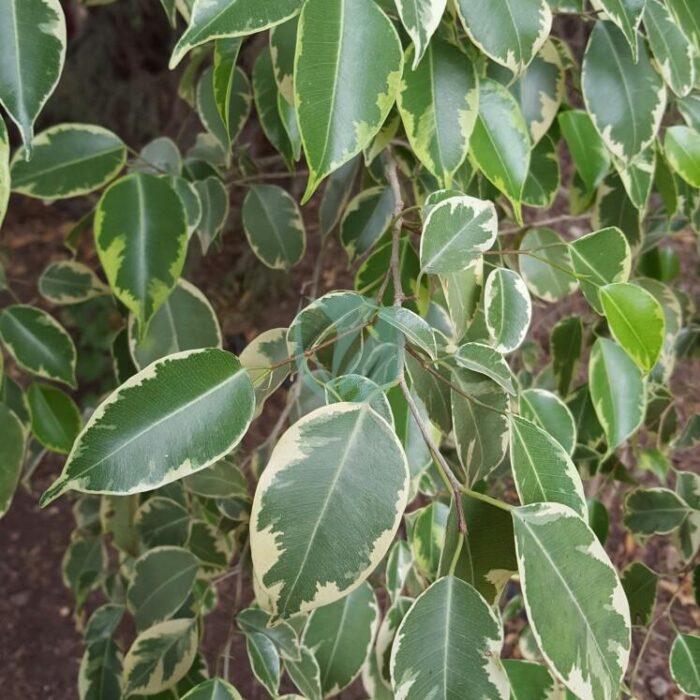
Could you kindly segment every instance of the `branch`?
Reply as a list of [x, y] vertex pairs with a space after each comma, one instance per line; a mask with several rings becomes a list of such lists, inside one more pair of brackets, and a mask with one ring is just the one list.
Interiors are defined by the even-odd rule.
[[394, 219], [392, 233], [392, 248], [391, 253], [390, 266], [394, 288], [394, 306], [401, 306], [404, 299], [400, 270], [399, 249], [400, 237], [402, 226], [404, 210], [404, 206], [395, 161], [389, 155], [386, 167], [386, 175], [393, 194], [395, 202], [394, 209]]

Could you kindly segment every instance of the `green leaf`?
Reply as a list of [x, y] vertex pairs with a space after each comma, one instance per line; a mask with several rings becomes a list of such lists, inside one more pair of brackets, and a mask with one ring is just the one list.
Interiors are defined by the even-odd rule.
[[[307, 201], [324, 178], [364, 149], [382, 126], [392, 106], [400, 86], [403, 64], [401, 45], [393, 25], [376, 3], [371, 0], [307, 0], [300, 15], [295, 63], [294, 84], [301, 135], [310, 173], [302, 204]], [[362, 26], [362, 33], [351, 30]]]
[[558, 117], [558, 122], [577, 171], [588, 191], [592, 193], [602, 182], [610, 167], [611, 158], [589, 114], [582, 110], [567, 110], [561, 112]]
[[246, 648], [251, 669], [258, 680], [272, 697], [277, 697], [279, 688], [281, 669], [279, 654], [272, 641], [262, 633], [255, 632], [246, 634]]
[[396, 696], [409, 700], [426, 698], [433, 694], [443, 697], [509, 698], [509, 683], [498, 658], [503, 641], [500, 621], [485, 601], [472, 586], [453, 576], [448, 576], [437, 581], [418, 597], [400, 625], [392, 650], [391, 661], [392, 686]]
[[437, 357], [437, 349], [435, 336], [431, 327], [425, 320], [409, 309], [401, 307], [391, 306], [393, 307], [380, 307], [378, 314], [378, 318], [388, 323], [399, 331], [409, 343], [419, 348], [433, 359]]
[[687, 182], [694, 187], [700, 187], [700, 133], [694, 129], [686, 126], [676, 125], [668, 128], [665, 133], [664, 146], [665, 153], [672, 168]]
[[677, 495], [671, 490], [664, 488], [638, 488], [628, 494], [625, 499], [625, 514], [624, 523], [633, 533], [641, 535], [662, 534], [667, 534], [677, 529], [691, 513], [690, 507]]
[[638, 210], [645, 211], [652, 187], [656, 164], [656, 149], [651, 145], [635, 158], [636, 159], [626, 166], [617, 160], [613, 159], [616, 168], [629, 199]]
[[198, 495], [209, 498], [225, 498], [237, 496], [247, 497], [247, 482], [243, 473], [230, 456], [226, 456], [212, 465], [191, 475], [184, 478], [181, 482], [187, 490]]
[[250, 607], [239, 613], [236, 617], [237, 624], [244, 634], [258, 633], [267, 637], [274, 645], [285, 660], [293, 660], [300, 661], [301, 657], [296, 630], [288, 623], [280, 620], [273, 624], [270, 614], [258, 608]]
[[250, 83], [247, 76], [236, 64], [242, 42], [242, 38], [218, 39], [215, 44], [213, 74], [213, 88], [216, 105], [230, 142], [234, 142], [242, 129], [249, 115], [252, 102], [252, 92]]
[[564, 402], [554, 394], [542, 389], [535, 388], [522, 391], [519, 397], [519, 409], [522, 416], [541, 428], [557, 441], [569, 455], [573, 454], [576, 442], [576, 426], [572, 414]]
[[642, 19], [642, 15], [645, 11], [646, 0], [591, 0], [594, 9], [604, 14], [605, 18], [610, 20], [621, 30], [631, 49], [633, 60], [637, 62], [638, 50], [638, 29]]
[[521, 585], [530, 624], [539, 648], [554, 674], [578, 697], [607, 700], [619, 697], [619, 686], [627, 666], [631, 642], [629, 609], [625, 595], [615, 570], [598, 539], [584, 521], [570, 509], [560, 504], [544, 503], [525, 506], [512, 510]]
[[597, 338], [592, 350], [589, 365], [589, 384], [591, 396], [597, 417], [604, 430], [609, 450], [615, 449], [637, 430], [643, 421], [646, 404], [646, 386], [640, 371], [620, 346], [605, 338]]
[[531, 321], [532, 311], [532, 305], [530, 295], [521, 277], [514, 271], [504, 268], [496, 268], [487, 279], [484, 292], [484, 299], [485, 319], [490, 338], [496, 350], [501, 353], [510, 353], [519, 347], [525, 338]]
[[431, 37], [438, 27], [446, 6], [446, 0], [396, 0], [396, 6], [400, 19], [414, 46], [412, 69], [415, 70], [418, 66], [428, 48]]
[[[329, 604], [356, 588], [371, 572], [387, 551], [397, 529], [407, 500], [409, 473], [403, 450], [391, 427], [366, 404], [339, 403], [317, 409], [292, 425], [278, 442], [258, 483], [251, 516], [251, 550], [256, 578], [270, 609], [283, 617]], [[301, 522], [294, 514], [296, 508], [301, 508], [307, 516]], [[368, 505], [360, 511], [353, 506], [358, 500]]]
[[621, 582], [629, 603], [632, 624], [646, 626], [650, 623], [656, 597], [657, 583], [657, 575], [642, 562], [634, 562], [626, 567], [622, 574]]
[[105, 191], [97, 206], [94, 225], [95, 243], [100, 260], [114, 294], [137, 318], [140, 335], [144, 332], [151, 319], [175, 285], [184, 265], [188, 237], [184, 206], [177, 194], [166, 180], [144, 173], [136, 173], [120, 179]]
[[181, 696], [183, 700], [242, 700], [242, 697], [236, 688], [222, 678], [214, 678], [205, 681], [188, 691], [185, 695]]
[[394, 193], [389, 186], [367, 188], [352, 199], [346, 208], [340, 223], [340, 239], [351, 261], [369, 251], [388, 229], [394, 215], [395, 203]]
[[325, 384], [326, 403], [331, 404], [341, 402], [366, 403], [391, 425], [393, 425], [393, 417], [390, 404], [382, 389], [372, 380], [358, 374], [347, 374], [333, 379]]
[[[470, 142], [472, 157], [486, 178], [509, 198], [514, 207], [516, 219], [520, 222], [521, 218], [520, 204], [529, 169], [531, 144], [527, 126], [519, 106], [512, 94], [502, 85], [492, 80], [480, 80], [479, 91], [479, 114]], [[485, 14], [492, 15], [492, 11], [484, 10]]]
[[520, 501], [525, 505], [532, 503], [547, 502], [561, 503], [568, 506], [584, 519], [588, 516], [583, 486], [578, 472], [568, 453], [564, 449], [550, 434], [532, 422], [513, 414], [510, 418], [511, 434], [510, 461]]
[[[397, 102], [406, 133], [415, 155], [431, 173], [447, 187], [451, 187], [452, 177], [467, 156], [470, 138], [477, 117], [479, 96], [477, 76], [473, 62], [457, 47], [440, 38], [434, 38], [427, 47], [424, 58], [413, 69], [410, 65], [415, 47], [408, 48], [405, 56], [403, 78]], [[399, 2], [399, 6], [406, 6], [409, 2]]]
[[98, 698], [102, 700], [119, 700], [122, 696], [122, 685], [121, 681], [122, 669], [122, 655], [120, 649], [114, 641], [108, 638], [96, 641], [87, 645], [81, 661], [78, 673], [78, 697], [82, 700], [90, 700]]
[[257, 257], [270, 268], [287, 270], [299, 262], [304, 254], [306, 246], [306, 235], [302, 217], [295, 201], [285, 190], [275, 185], [252, 185], [246, 195], [242, 209], [242, 216], [245, 233], [251, 248]]
[[653, 53], [662, 76], [667, 84], [677, 96], [683, 97], [691, 91], [696, 78], [692, 44], [684, 34], [682, 26], [674, 20], [670, 10], [659, 0], [646, 0], [646, 5], [644, 11], [644, 23], [651, 49]]
[[136, 693], [144, 695], [152, 695], [172, 687], [188, 673], [196, 654], [198, 638], [196, 619], [174, 619], [159, 623], [140, 633], [131, 646], [124, 660], [123, 678], [125, 695]]
[[[609, 227], [619, 228], [623, 233], [630, 246], [636, 249], [641, 245], [643, 234], [641, 224], [642, 214], [637, 208], [629, 196], [622, 180], [616, 173], [610, 173], [602, 184], [597, 190], [592, 220], [593, 228], [598, 229]], [[618, 160], [617, 165], [621, 166]]]
[[456, 341], [462, 340], [477, 311], [483, 284], [483, 259], [479, 258], [465, 270], [440, 276], [440, 280], [447, 306], [454, 329]]
[[321, 687], [319, 666], [313, 653], [305, 646], [300, 646], [301, 657], [299, 661], [285, 660], [285, 667], [287, 672], [299, 691], [303, 693], [303, 697], [312, 700], [322, 700], [323, 697]]
[[0, 492], [0, 518], [8, 511], [20, 476], [26, 444], [26, 433], [21, 421], [4, 403], [0, 403], [0, 431], [4, 437], [0, 449]]
[[254, 98], [259, 121], [267, 138], [273, 146], [283, 157], [287, 165], [291, 169], [295, 160], [293, 148], [280, 112], [279, 91], [276, 83], [270, 48], [268, 47], [261, 51], [254, 65], [252, 74]]
[[126, 146], [115, 134], [101, 127], [87, 124], [62, 124], [50, 128], [36, 136], [28, 147], [19, 148], [12, 159], [11, 166], [12, 190], [21, 194], [45, 200], [55, 200], [83, 195], [105, 186], [121, 171], [126, 161]]
[[398, 539], [391, 548], [387, 559], [385, 575], [386, 579], [386, 587], [388, 591], [391, 602], [395, 602], [401, 595], [406, 583], [407, 578], [413, 562], [411, 550], [406, 540]]
[[416, 511], [409, 513], [405, 516], [414, 561], [423, 575], [429, 580], [436, 580], [441, 553], [445, 536], [445, 532], [449, 511], [448, 505], [436, 501]]
[[52, 451], [65, 454], [69, 453], [82, 426], [82, 421], [78, 408], [72, 399], [59, 389], [46, 384], [32, 383], [27, 391], [26, 397], [31, 418], [32, 432], [39, 442], [48, 449]]
[[142, 338], [138, 338], [135, 318], [131, 316], [128, 328], [130, 352], [136, 367], [140, 370], [157, 360], [174, 353], [195, 349], [222, 346], [222, 339], [218, 321], [215, 313], [209, 302], [199, 289], [184, 279], [180, 279], [171, 293], [155, 314]]
[[285, 21], [299, 12], [304, 0], [274, 0], [270, 2], [261, 3], [257, 0], [195, 0], [189, 25], [174, 48], [170, 61], [170, 69], [175, 68], [189, 50], [214, 39], [238, 37], [256, 33]]
[[580, 316], [569, 316], [558, 321], [552, 330], [550, 338], [550, 354], [552, 358], [552, 368], [557, 384], [557, 389], [560, 395], [564, 397], [568, 395], [571, 382], [575, 374], [575, 369], [581, 356], [583, 329], [583, 325]]
[[195, 184], [190, 182], [183, 177], [177, 176], [170, 176], [170, 184], [180, 198], [185, 209], [188, 231], [188, 239], [193, 234], [199, 224], [203, 214], [201, 199]]
[[514, 376], [503, 356], [491, 347], [481, 343], [471, 342], [460, 346], [454, 356], [455, 360], [460, 366], [488, 377], [494, 381], [508, 393], [515, 396], [516, 392], [514, 382]]
[[298, 16], [272, 28], [270, 32], [270, 50], [275, 78], [280, 95], [290, 105], [294, 106], [294, 88], [293, 77], [294, 61], [297, 38]]
[[520, 272], [529, 290], [536, 296], [548, 302], [555, 302], [572, 293], [578, 286], [577, 279], [572, 269], [569, 247], [559, 234], [550, 228], [532, 228], [526, 233], [520, 244]]
[[0, 103], [20, 130], [24, 144], [28, 145], [32, 139], [34, 122], [54, 90], [63, 68], [66, 50], [66, 22], [59, 0], [6, 0], [0, 7], [0, 45], [4, 47], [5, 59], [0, 65]]
[[681, 690], [689, 696], [695, 696], [700, 695], [700, 636], [678, 633], [674, 641], [670, 655], [670, 668], [673, 679]]
[[482, 253], [490, 249], [496, 239], [498, 228], [498, 221], [495, 208], [492, 202], [467, 196], [450, 196], [429, 209], [424, 223], [420, 246], [421, 272], [445, 274], [454, 273], [466, 269], [478, 259]]
[[[6, 126], [1, 116], [0, 119], [0, 225], [1, 227], [6, 213], [9, 200], [11, 187], [10, 164], [10, 148], [9, 137]], [[4, 282], [0, 286], [4, 286]]]
[[232, 542], [229, 534], [219, 530], [216, 526], [202, 520], [194, 520], [191, 525], [187, 547], [200, 561], [201, 567], [201, 577], [209, 578], [220, 573], [228, 568], [233, 553]]
[[644, 373], [648, 373], [655, 366], [663, 347], [665, 331], [665, 318], [663, 308], [656, 298], [639, 285], [628, 283], [614, 283], [601, 288], [599, 294], [601, 303], [612, 334], [615, 339]]
[[466, 483], [469, 487], [484, 478], [500, 464], [508, 448], [508, 421], [505, 413], [508, 407], [508, 397], [505, 391], [495, 382], [481, 374], [467, 370], [452, 373], [452, 381], [456, 386], [450, 389], [452, 418], [454, 422], [454, 436], [459, 458], [466, 475]]
[[77, 607], [81, 608], [90, 592], [99, 585], [100, 579], [106, 570], [107, 562], [107, 554], [100, 537], [89, 537], [73, 539], [65, 552], [62, 562], [62, 576], [64, 585], [72, 591], [76, 598]]
[[637, 61], [633, 57], [624, 34], [611, 22], [598, 21], [595, 25], [585, 52], [582, 70], [582, 90], [587, 109], [608, 150], [623, 163], [628, 164], [654, 141], [666, 105], [666, 88], [661, 78], [652, 66], [645, 44], [640, 44]]
[[157, 175], [164, 175], [179, 176], [182, 172], [183, 165], [181, 153], [173, 140], [167, 137], [158, 137], [146, 144], [141, 150], [138, 155], [130, 165], [130, 169]]
[[569, 247], [573, 269], [579, 280], [582, 292], [591, 306], [599, 313], [603, 314], [603, 307], [599, 295], [599, 287], [616, 282], [625, 282], [629, 277], [631, 266], [631, 251], [624, 234], [618, 228], [608, 227], [591, 233], [574, 240]]
[[523, 203], [529, 206], [543, 208], [550, 208], [560, 188], [560, 170], [556, 146], [553, 140], [545, 134], [532, 150], [529, 170], [522, 193]]
[[255, 390], [257, 413], [261, 410], [266, 399], [276, 391], [289, 374], [291, 367], [291, 361], [287, 362], [290, 352], [287, 346], [287, 328], [275, 328], [264, 332], [252, 340], [241, 353], [240, 358], [241, 363], [248, 371]]
[[38, 283], [39, 292], [46, 299], [54, 304], [63, 305], [80, 303], [109, 293], [109, 289], [88, 266], [73, 260], [64, 260], [51, 263], [44, 269]]
[[155, 496], [144, 502], [138, 509], [134, 517], [134, 526], [146, 546], [151, 547], [184, 545], [188, 538], [191, 516], [185, 507], [172, 499], [159, 496]]
[[502, 663], [511, 686], [511, 700], [546, 700], [559, 697], [560, 688], [546, 666], [526, 660], [504, 659]]
[[136, 560], [126, 596], [129, 608], [133, 615], [138, 630], [142, 631], [173, 616], [185, 602], [190, 594], [199, 568], [199, 560], [190, 552], [182, 548], [169, 546], [151, 549]]
[[359, 674], [370, 653], [379, 622], [379, 608], [371, 585], [364, 583], [348, 595], [332, 604], [315, 609], [309, 617], [302, 638], [302, 643], [306, 648], [311, 649], [319, 665], [322, 691], [326, 697], [337, 694], [352, 683]]
[[360, 155], [356, 156], [329, 175], [324, 190], [319, 207], [318, 217], [321, 234], [326, 237], [340, 220], [350, 197], [361, 159]]
[[0, 336], [5, 348], [20, 368], [36, 376], [64, 383], [73, 388], [77, 387], [75, 379], [76, 350], [72, 339], [60, 324], [46, 312], [35, 307], [18, 304], [4, 308], [0, 315]]
[[197, 104], [197, 112], [204, 127], [216, 140], [223, 151], [225, 160], [228, 165], [230, 159], [231, 140], [225, 119], [220, 112], [220, 102], [226, 100], [226, 95], [216, 94], [214, 80], [214, 69], [210, 66], [202, 73], [197, 84], [196, 96]]
[[395, 640], [397, 631], [403, 619], [413, 603], [413, 599], [408, 597], [399, 597], [387, 610], [376, 635], [375, 652], [372, 656], [376, 665], [380, 682], [388, 691], [391, 687], [390, 663], [392, 647]]
[[544, 0], [457, 0], [457, 9], [461, 20], [470, 38], [488, 57], [509, 69], [515, 75], [522, 73], [543, 45], [549, 34], [552, 22], [552, 14], [548, 3]]
[[201, 202], [202, 213], [201, 218], [197, 226], [197, 232], [203, 253], [206, 255], [212, 242], [217, 239], [224, 227], [229, 213], [229, 198], [227, 190], [219, 178], [215, 176], [210, 176], [203, 180], [194, 182], [194, 186]]
[[218, 349], [185, 351], [159, 360], [125, 382], [98, 407], [77, 439], [61, 475], [42, 497], [42, 507], [70, 488], [90, 493], [128, 494], [151, 490], [204, 468], [231, 451], [245, 434], [254, 412], [254, 394], [248, 375], [234, 355]]

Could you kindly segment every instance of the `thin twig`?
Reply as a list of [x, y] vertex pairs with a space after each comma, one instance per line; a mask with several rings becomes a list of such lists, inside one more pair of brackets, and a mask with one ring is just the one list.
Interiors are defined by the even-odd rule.
[[[387, 160], [386, 171], [386, 175], [394, 197], [394, 217], [392, 233], [392, 248], [391, 253], [390, 266], [394, 288], [394, 306], [400, 307], [404, 300], [401, 278], [399, 254], [399, 249], [404, 207], [400, 185], [395, 161], [390, 155]], [[379, 298], [382, 299], [383, 291]]]
[[590, 214], [572, 215], [565, 214], [557, 216], [525, 223], [521, 226], [501, 230], [497, 235], [506, 235], [518, 233], [528, 228], [546, 226], [559, 223], [581, 220], [590, 220], [591, 216]]

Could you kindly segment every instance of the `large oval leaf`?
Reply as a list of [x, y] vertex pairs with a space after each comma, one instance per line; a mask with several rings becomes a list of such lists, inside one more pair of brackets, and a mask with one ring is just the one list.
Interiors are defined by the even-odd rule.
[[303, 257], [306, 245], [306, 235], [303, 221], [295, 200], [283, 189], [274, 185], [252, 185], [245, 198], [242, 209], [243, 224], [247, 238], [252, 250], [263, 263], [273, 269], [288, 269], [295, 265]]
[[138, 369], [143, 369], [154, 361], [173, 353], [201, 348], [222, 346], [222, 337], [217, 317], [210, 303], [199, 289], [184, 279], [180, 279], [172, 292], [155, 314], [143, 338], [138, 338], [135, 320], [132, 315], [128, 328], [129, 347], [133, 361]]
[[304, 0], [276, 0], [262, 3], [258, 0], [195, 0], [192, 10], [189, 25], [174, 48], [170, 61], [170, 69], [174, 68], [191, 49], [214, 39], [242, 36], [255, 33], [280, 23], [298, 13]]
[[611, 700], [619, 696], [619, 686], [626, 668], [631, 644], [631, 628], [628, 602], [616, 572], [598, 539], [585, 522], [569, 508], [561, 504], [543, 503], [513, 509], [513, 518], [520, 579], [530, 624], [540, 650], [557, 677], [577, 696], [599, 700]]
[[25, 429], [17, 416], [4, 403], [0, 403], [0, 430], [3, 436], [2, 445], [0, 449], [0, 463], [2, 467], [0, 471], [0, 518], [6, 513], [10, 506], [19, 478], [23, 462], [26, 437]]
[[86, 124], [60, 124], [39, 134], [31, 141], [31, 155], [26, 147], [19, 148], [11, 162], [12, 190], [22, 194], [46, 200], [62, 199], [86, 194], [105, 185], [119, 173], [126, 161], [126, 146], [116, 135], [104, 128]]
[[452, 177], [467, 156], [470, 138], [478, 112], [478, 84], [476, 71], [470, 59], [457, 47], [441, 39], [435, 38], [430, 43], [423, 59], [415, 69], [409, 66], [414, 49], [410, 47], [406, 54], [401, 92], [398, 96], [398, 105], [408, 138], [415, 154], [428, 170], [447, 187], [451, 186]]
[[95, 214], [94, 230], [97, 252], [114, 295], [136, 316], [139, 326], [139, 334], [143, 334], [148, 323], [175, 285], [184, 265], [188, 237], [186, 215], [182, 202], [167, 180], [145, 173], [135, 173], [117, 181], [106, 190], [99, 201]]
[[300, 131], [310, 173], [306, 191], [302, 203], [309, 199], [323, 178], [362, 150], [379, 130], [387, 117], [399, 88], [403, 65], [403, 54], [398, 36], [391, 22], [373, 0], [306, 0], [299, 22], [294, 80]]
[[479, 113], [471, 140], [471, 152], [475, 162], [486, 177], [511, 200], [515, 210], [516, 219], [520, 220], [520, 203], [529, 168], [531, 144], [527, 127], [519, 106], [510, 92], [503, 85], [492, 80], [481, 80], [479, 90]]
[[[398, 527], [408, 496], [409, 473], [403, 449], [390, 426], [366, 404], [339, 403], [317, 409], [294, 424], [279, 441], [258, 484], [251, 514], [251, 550], [256, 578], [266, 595], [269, 607], [280, 615], [287, 616], [329, 604], [357, 588], [386, 553]], [[356, 507], [357, 502], [366, 504], [360, 511]], [[305, 513], [301, 520], [296, 513]]]
[[489, 275], [486, 283], [484, 297], [485, 319], [489, 334], [496, 350], [502, 353], [512, 352], [523, 342], [530, 324], [532, 313], [532, 304], [528, 290], [521, 277], [514, 271], [504, 268], [498, 268]]
[[499, 658], [503, 641], [500, 621], [482, 597], [472, 586], [453, 576], [447, 576], [437, 581], [418, 597], [404, 618], [398, 630], [391, 654], [391, 677], [395, 696], [408, 700], [421, 700], [433, 696], [447, 698], [509, 698], [509, 684]]
[[0, 313], [0, 338], [6, 349], [20, 368], [37, 376], [64, 383], [75, 388], [76, 349], [72, 339], [60, 324], [48, 313], [35, 307], [19, 304], [7, 307]]
[[423, 272], [446, 274], [460, 271], [467, 268], [477, 260], [482, 253], [491, 247], [496, 238], [498, 230], [498, 221], [494, 203], [468, 196], [453, 196], [430, 208], [424, 224], [420, 245], [421, 268]]
[[655, 365], [663, 348], [665, 332], [665, 317], [663, 308], [654, 296], [639, 285], [628, 283], [614, 283], [601, 288], [599, 294], [603, 309], [613, 336], [642, 371], [647, 374]]
[[552, 14], [548, 3], [544, 0], [458, 0], [456, 4], [462, 23], [473, 42], [493, 60], [509, 69], [516, 75], [522, 72], [542, 46], [549, 34], [552, 22]]
[[512, 471], [520, 500], [524, 505], [540, 502], [554, 502], [561, 503], [570, 507], [583, 518], [587, 518], [587, 507], [582, 483], [577, 469], [567, 452], [563, 448], [550, 434], [529, 420], [514, 415], [510, 417], [511, 433], [510, 455]]
[[0, 103], [20, 129], [25, 145], [29, 144], [33, 135], [33, 127], [35, 120], [55, 88], [62, 70], [66, 51], [66, 27], [65, 18], [59, 0], [5, 0], [0, 7], [0, 44], [3, 48], [3, 59], [0, 63]]
[[359, 674], [370, 653], [379, 622], [379, 608], [371, 585], [364, 583], [348, 595], [332, 604], [315, 609], [309, 617], [303, 633], [302, 641], [305, 646], [312, 650], [319, 666], [322, 691], [325, 697], [337, 694], [349, 685]]
[[254, 413], [254, 393], [248, 374], [234, 355], [217, 348], [182, 352], [157, 361], [125, 382], [98, 407], [77, 439], [61, 475], [41, 498], [44, 506], [71, 488], [92, 493], [128, 494], [151, 490], [204, 468], [231, 451], [246, 431]]
[[620, 30], [610, 22], [599, 21], [595, 25], [585, 52], [582, 71], [582, 86], [585, 103], [596, 128], [610, 152], [624, 163], [628, 163], [651, 144], [658, 130], [666, 104], [666, 88], [661, 78], [652, 66], [645, 45], [640, 43], [638, 61], [633, 59], [627, 40]]

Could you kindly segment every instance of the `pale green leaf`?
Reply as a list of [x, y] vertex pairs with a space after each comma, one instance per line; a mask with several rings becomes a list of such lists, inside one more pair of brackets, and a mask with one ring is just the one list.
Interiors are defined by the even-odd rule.
[[109, 289], [88, 266], [73, 260], [63, 260], [51, 263], [44, 269], [38, 282], [39, 293], [46, 299], [54, 304], [63, 305], [80, 303], [102, 295], [109, 294]]
[[224, 227], [229, 213], [229, 199], [228, 192], [219, 178], [212, 175], [203, 180], [194, 182], [194, 186], [199, 197], [202, 211], [200, 220], [197, 226], [197, 232], [203, 253], [206, 255], [213, 241], [217, 239]]
[[275, 328], [264, 332], [252, 340], [240, 354], [240, 362], [248, 371], [255, 390], [257, 413], [261, 411], [265, 401], [270, 395], [276, 391], [288, 375], [292, 366], [291, 360], [288, 360], [290, 352], [287, 346], [287, 328]]
[[520, 245], [519, 267], [521, 275], [532, 294], [548, 302], [558, 301], [572, 293], [578, 286], [577, 279], [572, 269], [569, 247], [558, 233], [548, 228], [532, 228], [522, 238]]
[[26, 432], [19, 418], [4, 403], [0, 403], [0, 431], [4, 437], [0, 449], [0, 486], [0, 519], [8, 511], [19, 479], [24, 457], [26, 438]]
[[512, 396], [516, 394], [513, 374], [503, 356], [491, 347], [481, 343], [472, 342], [460, 346], [454, 356], [455, 361], [461, 366], [467, 369], [488, 376]]
[[524, 340], [530, 324], [532, 313], [532, 304], [529, 292], [521, 277], [514, 271], [504, 268], [496, 268], [487, 279], [484, 292], [484, 299], [485, 319], [490, 338], [496, 350], [501, 353], [510, 353], [519, 347]]

